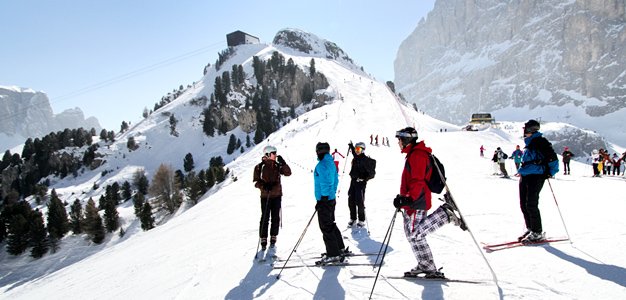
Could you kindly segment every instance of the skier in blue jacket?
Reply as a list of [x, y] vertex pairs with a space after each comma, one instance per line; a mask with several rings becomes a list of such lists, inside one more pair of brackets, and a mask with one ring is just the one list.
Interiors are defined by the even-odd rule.
[[316, 264], [324, 264], [336, 262], [342, 262], [346, 251], [340, 230], [336, 226], [335, 219], [336, 193], [339, 181], [338, 174], [333, 158], [330, 154], [330, 144], [321, 142], [316, 145], [316, 151], [318, 158], [318, 163], [315, 168], [314, 173], [314, 185], [315, 197], [317, 201], [316, 208], [318, 215], [319, 226], [322, 233], [326, 249], [326, 252]]
[[539, 133], [540, 123], [534, 120], [529, 120], [524, 127], [524, 134], [525, 150], [522, 156], [522, 165], [518, 172], [521, 176], [519, 186], [520, 206], [524, 217], [527, 231], [517, 239], [525, 244], [541, 241], [545, 239], [543, 233], [540, 212], [538, 207], [539, 195], [546, 179], [557, 173], [559, 169], [558, 160], [550, 142]]

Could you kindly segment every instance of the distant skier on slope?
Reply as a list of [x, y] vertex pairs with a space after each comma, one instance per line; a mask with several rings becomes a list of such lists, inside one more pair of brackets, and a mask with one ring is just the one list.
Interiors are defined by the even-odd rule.
[[281, 155], [277, 155], [277, 149], [271, 145], [264, 148], [264, 155], [261, 163], [255, 166], [254, 171], [253, 180], [255, 183], [255, 187], [261, 189], [261, 211], [262, 213], [260, 222], [259, 233], [262, 249], [265, 250], [267, 245], [268, 229], [268, 225], [271, 216], [270, 241], [270, 247], [274, 247], [279, 233], [281, 202], [282, 195], [281, 175], [287, 176], [291, 176], [291, 170]]
[[506, 169], [506, 160], [508, 157], [502, 150], [499, 146], [496, 151], [497, 158], [497, 162], [500, 168], [500, 170], [503, 174], [503, 178], [509, 178], [508, 173]]
[[567, 146], [564, 150], [564, 151], [562, 154], [563, 158], [564, 174], [565, 175], [569, 175], [570, 173], [570, 164], [571, 158], [575, 156], [572, 152], [570, 152], [568, 147]]
[[518, 144], [516, 147], [516, 150], [511, 154], [510, 159], [513, 159], [516, 167], [516, 171], [519, 170], [521, 162], [522, 154], [523, 156], [523, 151], [520, 150], [520, 146]]
[[521, 176], [519, 187], [520, 206], [523, 214], [527, 230], [518, 240], [525, 244], [541, 241], [545, 239], [543, 232], [540, 212], [538, 207], [539, 195], [546, 179], [557, 173], [559, 168], [558, 158], [550, 142], [539, 133], [540, 123], [534, 120], [530, 120], [524, 124], [524, 134], [525, 150], [522, 159], [522, 167], [518, 170]]
[[592, 168], [594, 173], [593, 177], [600, 177], [600, 170], [599, 165], [603, 158], [599, 153], [600, 152], [596, 149], [594, 149], [591, 154], [590, 159], [592, 164]]
[[339, 158], [336, 156], [341, 156], [341, 158], [345, 158], [342, 154], [335, 149], [333, 153], [331, 154], [333, 157], [334, 162], [337, 168], [337, 171], [339, 171]]
[[336, 193], [339, 180], [336, 168], [332, 168], [333, 164], [333, 159], [330, 153], [330, 144], [321, 142], [316, 145], [316, 151], [318, 162], [314, 171], [314, 191], [317, 202], [316, 209], [318, 216], [318, 223], [323, 236], [323, 240], [325, 244], [326, 252], [318, 263], [323, 264], [343, 261], [346, 250], [343, 241], [342, 235], [336, 225], [335, 219]]
[[430, 165], [429, 153], [433, 152], [430, 148], [426, 147], [424, 141], [417, 142], [418, 135], [416, 130], [410, 126], [396, 132], [396, 135], [401, 152], [406, 154], [405, 163], [401, 178], [400, 192], [394, 200], [394, 207], [403, 209], [404, 231], [418, 262], [416, 267], [405, 273], [405, 276], [414, 277], [424, 273], [427, 278], [445, 278], [443, 273], [439, 272], [435, 265], [431, 251], [425, 237], [444, 225], [452, 222], [455, 226], [460, 226], [461, 222], [454, 212], [455, 208], [447, 202], [442, 205], [431, 214], [427, 216], [427, 212], [431, 207], [431, 192], [426, 182], [432, 176], [432, 172], [437, 172], [436, 168]]

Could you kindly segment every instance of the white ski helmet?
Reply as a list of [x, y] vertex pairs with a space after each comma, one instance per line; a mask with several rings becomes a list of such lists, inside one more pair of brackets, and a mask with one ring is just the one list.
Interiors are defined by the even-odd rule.
[[277, 149], [275, 147], [271, 146], [267, 146], [263, 149], [263, 153], [265, 157], [269, 157], [271, 153], [273, 153], [277, 152]]

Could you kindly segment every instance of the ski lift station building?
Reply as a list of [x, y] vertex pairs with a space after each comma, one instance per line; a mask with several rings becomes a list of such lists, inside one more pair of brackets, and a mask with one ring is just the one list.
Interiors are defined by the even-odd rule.
[[480, 124], [491, 123], [495, 123], [495, 119], [492, 117], [490, 113], [473, 113], [471, 117], [470, 124]]
[[227, 43], [228, 47], [233, 47], [238, 45], [247, 44], [260, 44], [260, 42], [259, 38], [238, 30], [238, 31], [233, 32], [226, 35], [227, 39]]

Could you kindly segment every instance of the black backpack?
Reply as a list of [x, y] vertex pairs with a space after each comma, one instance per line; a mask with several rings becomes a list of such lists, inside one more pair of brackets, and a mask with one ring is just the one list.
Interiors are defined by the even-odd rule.
[[367, 180], [368, 179], [369, 180], [374, 178], [376, 173], [375, 171], [376, 165], [376, 160], [368, 156], [365, 156], [364, 165], [366, 169], [368, 176]]
[[445, 174], [445, 170], [443, 165], [433, 153], [429, 153], [429, 165], [427, 166], [426, 173], [428, 173], [429, 168], [433, 168], [430, 180], [427, 180], [426, 183], [430, 190], [434, 193], [440, 194], [444, 189], [446, 185], [445, 182], [446, 179]]
[[[432, 170], [430, 180], [424, 180], [432, 193], [440, 194], [444, 190], [445, 186], [445, 169], [443, 165], [434, 154], [428, 152], [429, 158], [429, 163], [425, 170], [427, 175], [429, 171], [432, 167]], [[405, 168], [408, 169], [409, 174], [411, 172], [411, 168], [408, 159], [405, 164]]]

